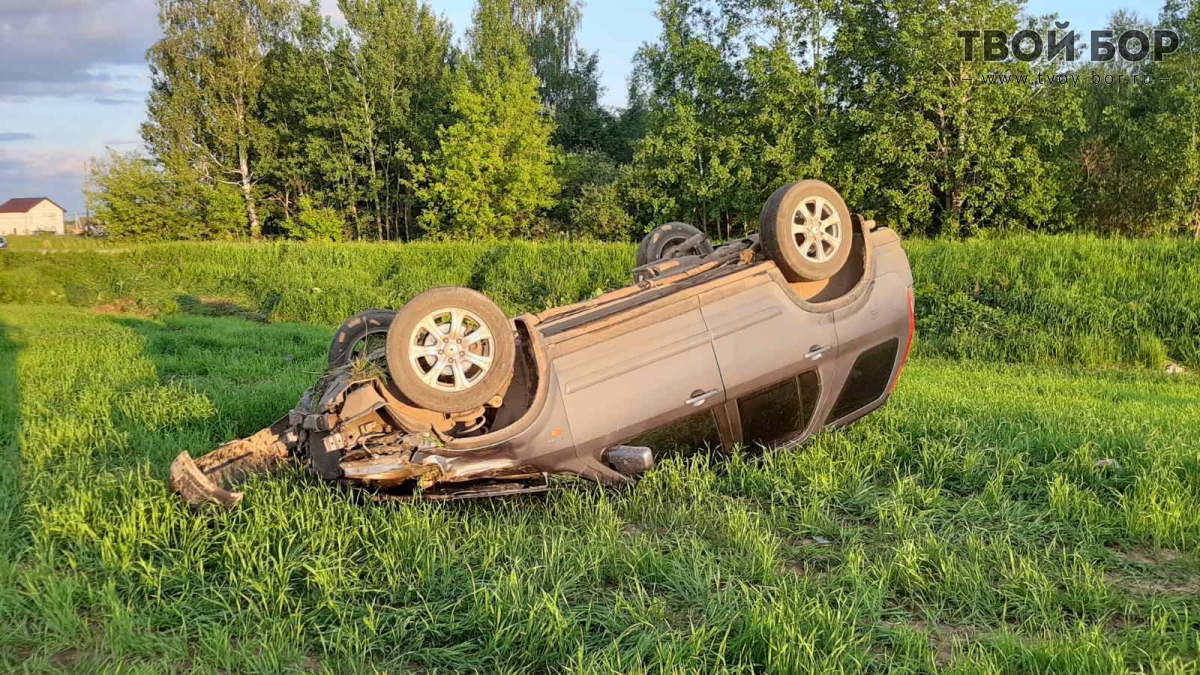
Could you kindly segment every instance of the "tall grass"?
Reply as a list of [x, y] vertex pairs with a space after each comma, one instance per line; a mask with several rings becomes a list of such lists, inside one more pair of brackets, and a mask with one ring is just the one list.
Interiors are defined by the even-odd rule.
[[949, 666], [969, 672], [1180, 672], [1194, 667], [1199, 637], [1200, 468], [1194, 430], [1200, 426], [1200, 386], [1193, 378], [916, 360], [887, 407], [847, 430], [820, 436], [803, 448], [755, 456], [668, 458], [633, 488], [613, 491], [567, 481], [548, 497], [459, 504], [374, 503], [297, 471], [252, 483], [238, 511], [190, 513], [165, 487], [167, 464], [180, 449], [197, 453], [268, 423], [289, 407], [322, 366], [329, 328], [188, 316], [113, 316], [63, 307], [4, 306], [0, 319], [0, 667], [1, 671], [396, 672], [927, 672]]
[[[125, 247], [49, 253], [10, 251], [0, 257], [0, 302], [49, 303], [89, 306], [122, 301], [124, 308], [166, 313], [203, 306], [206, 298], [236, 304], [271, 321], [336, 325], [355, 312], [372, 307], [397, 307], [418, 292], [437, 285], [467, 285], [487, 293], [508, 312], [536, 311], [590, 297], [606, 289], [627, 284], [634, 257], [632, 245], [549, 243], [370, 244], [218, 243], [137, 245]], [[913, 267], [918, 308], [918, 355], [1048, 364], [1162, 366], [1168, 359], [1200, 367], [1200, 244], [1182, 239], [1124, 240], [1071, 236], [1021, 236], [1007, 239], [955, 242], [914, 240], [905, 243]]]
[[73, 251], [121, 248], [124, 245], [105, 238], [95, 238], [79, 236], [35, 235], [5, 235], [9, 251], [30, 251], [43, 252], [71, 250]]
[[1160, 367], [1168, 359], [1200, 367], [1200, 242], [1188, 239], [1129, 240], [1074, 236], [1021, 236], [1003, 239], [958, 242], [914, 241], [906, 243], [914, 275], [922, 353], [1013, 362], [1099, 365], [1132, 364]]

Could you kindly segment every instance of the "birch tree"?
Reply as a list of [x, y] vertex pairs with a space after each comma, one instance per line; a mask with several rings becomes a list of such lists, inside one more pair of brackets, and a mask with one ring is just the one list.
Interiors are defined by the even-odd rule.
[[262, 226], [255, 191], [258, 161], [272, 152], [272, 134], [260, 117], [266, 58], [273, 45], [289, 38], [298, 10], [293, 0], [159, 0], [159, 19], [164, 35], [147, 53], [153, 83], [148, 104], [148, 120], [141, 128], [147, 147], [169, 167], [174, 163], [185, 165], [210, 182], [235, 185], [241, 192], [252, 239], [262, 237]]

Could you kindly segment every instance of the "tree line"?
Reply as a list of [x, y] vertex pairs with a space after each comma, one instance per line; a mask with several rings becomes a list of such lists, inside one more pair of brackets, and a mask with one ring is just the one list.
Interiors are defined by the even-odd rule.
[[1113, 31], [1171, 27], [1183, 47], [1163, 60], [1117, 58], [1106, 62], [965, 58], [963, 27], [1046, 33], [1057, 18], [1028, 16], [1020, 2], [999, 0], [658, 0], [661, 36], [638, 51], [624, 109], [603, 106], [597, 54], [581, 49], [576, 38], [583, 15], [577, 0], [479, 0], [461, 43], [449, 23], [422, 0], [338, 0], [345, 25], [333, 25], [313, 0], [158, 0], [163, 36], [147, 53], [153, 83], [142, 133], [146, 151], [94, 159], [88, 202], [112, 234], [150, 239], [204, 239], [281, 236], [307, 240], [547, 237], [630, 240], [661, 222], [682, 219], [721, 239], [753, 231], [763, 201], [782, 182], [816, 177], [835, 185], [854, 208], [907, 234], [964, 236], [987, 230], [1087, 231], [1139, 235], [1179, 233], [1200, 237], [1200, 90], [1195, 46], [1200, 13], [1183, 0], [1167, 0], [1154, 20], [1121, 11], [1110, 18]]

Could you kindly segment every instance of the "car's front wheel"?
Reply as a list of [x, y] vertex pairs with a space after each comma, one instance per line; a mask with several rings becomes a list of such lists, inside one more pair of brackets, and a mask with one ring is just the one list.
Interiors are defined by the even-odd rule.
[[471, 289], [448, 287], [431, 289], [413, 298], [400, 309], [390, 327], [387, 338], [387, 362], [392, 381], [402, 394], [419, 407], [443, 413], [454, 413], [477, 409], [501, 391], [511, 379], [515, 357], [515, 337], [509, 321], [503, 312], [485, 296]]
[[849, 256], [853, 240], [853, 234], [850, 213], [844, 201], [837, 191], [826, 183], [815, 180], [806, 180], [786, 185], [776, 190], [764, 206], [760, 216], [760, 240], [763, 250], [777, 265], [789, 281], [815, 281], [829, 278], [841, 270]]

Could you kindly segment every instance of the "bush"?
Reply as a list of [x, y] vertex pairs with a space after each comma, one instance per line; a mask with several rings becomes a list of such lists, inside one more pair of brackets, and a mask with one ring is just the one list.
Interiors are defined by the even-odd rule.
[[343, 240], [345, 229], [345, 222], [342, 216], [334, 209], [314, 206], [310, 197], [306, 195], [298, 199], [298, 211], [296, 215], [285, 219], [282, 227], [289, 237], [303, 241], [339, 242]]
[[207, 183], [185, 165], [173, 169], [162, 166], [137, 153], [120, 154], [110, 150], [105, 158], [91, 160], [91, 179], [85, 190], [89, 206], [96, 214], [96, 219], [112, 237], [148, 240], [234, 239], [247, 233], [247, 217], [242, 195], [232, 185]]
[[562, 188], [559, 203], [550, 213], [556, 231], [575, 237], [613, 241], [629, 241], [632, 230], [632, 219], [624, 209], [617, 186], [623, 175], [623, 169], [601, 152], [588, 151], [566, 154], [555, 167], [555, 176]]
[[635, 222], [622, 206], [619, 192], [614, 184], [584, 186], [580, 194], [571, 204], [570, 211], [571, 229], [572, 233], [582, 237], [608, 241], [629, 241]]

